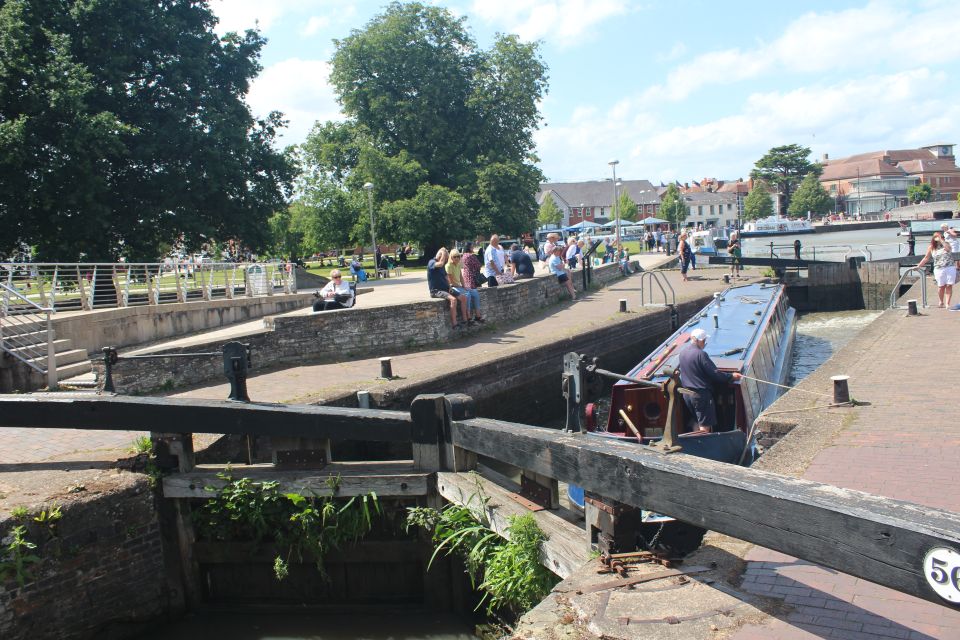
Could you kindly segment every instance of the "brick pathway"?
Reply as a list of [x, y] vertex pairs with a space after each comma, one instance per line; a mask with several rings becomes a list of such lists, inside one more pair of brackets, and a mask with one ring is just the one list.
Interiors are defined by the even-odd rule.
[[[852, 413], [853, 419], [831, 445], [818, 452], [802, 478], [960, 512], [960, 430], [954, 398], [947, 397], [947, 382], [942, 376], [953, 368], [949, 363], [955, 348], [945, 346], [960, 337], [960, 313], [933, 308], [920, 318], [908, 318], [903, 311], [888, 311], [878, 321], [882, 329], [870, 347], [848, 355], [846, 371], [851, 374], [851, 393], [855, 398], [872, 403]], [[764, 625], [747, 626], [733, 636], [734, 640], [836, 638], [960, 639], [960, 611], [920, 600], [892, 590], [756, 546], [748, 553], [743, 587], [750, 592], [782, 599], [793, 611]]]

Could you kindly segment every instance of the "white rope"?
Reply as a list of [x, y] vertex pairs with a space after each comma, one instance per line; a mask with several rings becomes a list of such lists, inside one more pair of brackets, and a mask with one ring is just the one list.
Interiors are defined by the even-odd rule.
[[781, 388], [808, 394], [832, 398], [832, 394], [810, 391], [779, 384], [745, 375], [741, 374], [743, 378], [753, 380], [757, 382]]

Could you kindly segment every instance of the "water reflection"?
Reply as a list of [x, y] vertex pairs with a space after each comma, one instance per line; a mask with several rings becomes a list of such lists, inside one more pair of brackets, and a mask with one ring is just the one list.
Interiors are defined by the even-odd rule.
[[846, 312], [812, 313], [801, 315], [798, 321], [796, 338], [793, 349], [793, 364], [789, 384], [794, 385], [815, 370], [880, 315], [880, 311], [850, 311]]

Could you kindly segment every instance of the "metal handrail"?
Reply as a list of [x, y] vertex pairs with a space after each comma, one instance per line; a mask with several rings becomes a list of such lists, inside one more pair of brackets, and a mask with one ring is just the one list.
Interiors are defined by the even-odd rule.
[[172, 261], [160, 263], [25, 263], [0, 262], [0, 281], [37, 304], [59, 310], [90, 310], [94, 308], [135, 306], [185, 302], [191, 299], [233, 299], [240, 296], [248, 297], [271, 296], [278, 293], [297, 293], [296, 273], [292, 263], [286, 262], [249, 263]]
[[[645, 271], [640, 274], [640, 298], [641, 306], [656, 306], [671, 307], [676, 305], [676, 298], [674, 289], [663, 273], [656, 271]], [[653, 286], [654, 283], [658, 286], [664, 299], [663, 304], [654, 303], [654, 295]], [[649, 277], [650, 285], [648, 289], [650, 293], [650, 303], [645, 302], [644, 290], [645, 292], [644, 283]], [[669, 302], [667, 291], [669, 289]], [[666, 285], [666, 290], [663, 286]]]
[[[0, 307], [0, 352], [6, 353], [46, 376], [49, 390], [57, 389], [57, 372], [55, 346], [55, 333], [52, 322], [53, 309], [39, 305], [12, 287], [0, 282], [0, 291], [3, 295], [3, 303]], [[45, 327], [34, 333], [45, 333], [45, 344], [30, 342], [22, 337], [31, 331], [16, 332], [15, 328], [39, 324], [45, 322]], [[10, 296], [28, 306], [28, 309], [10, 309]], [[21, 318], [32, 315], [35, 319], [24, 323]], [[37, 363], [45, 358], [46, 362], [45, 368]]]
[[922, 281], [922, 285], [921, 289], [922, 293], [922, 308], [928, 308], [927, 299], [926, 272], [925, 268], [915, 267], [909, 267], [903, 273], [891, 292], [890, 297], [890, 308], [895, 309], [900, 308], [897, 304], [898, 293], [906, 278], [913, 273]]

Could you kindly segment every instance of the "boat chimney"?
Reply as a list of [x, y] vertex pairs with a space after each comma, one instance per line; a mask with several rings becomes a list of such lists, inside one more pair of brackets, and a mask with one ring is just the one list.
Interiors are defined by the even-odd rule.
[[717, 314], [713, 314], [712, 316], [715, 328], [719, 328], [719, 318]]

